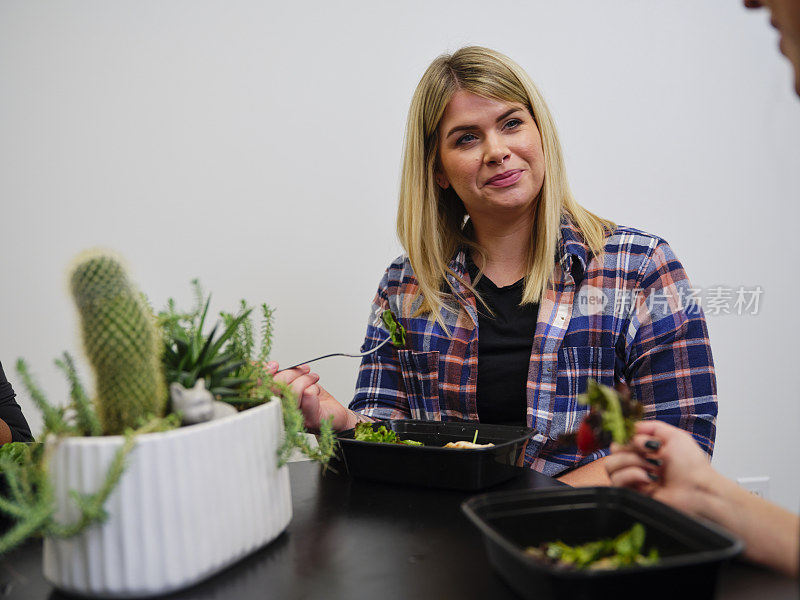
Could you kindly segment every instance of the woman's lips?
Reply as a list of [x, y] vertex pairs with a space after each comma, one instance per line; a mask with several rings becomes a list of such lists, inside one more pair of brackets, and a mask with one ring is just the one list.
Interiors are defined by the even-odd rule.
[[510, 170], [502, 174], [494, 177], [493, 177], [487, 181], [486, 185], [493, 187], [506, 187], [514, 184], [519, 180], [523, 172], [522, 170]]

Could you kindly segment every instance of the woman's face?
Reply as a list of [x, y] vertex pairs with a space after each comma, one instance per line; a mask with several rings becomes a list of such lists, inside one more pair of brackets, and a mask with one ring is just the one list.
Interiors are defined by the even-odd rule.
[[780, 44], [780, 50], [792, 63], [795, 73], [795, 92], [800, 95], [800, 0], [744, 0], [745, 6], [749, 8], [759, 8], [765, 6], [771, 10], [771, 24], [778, 29], [781, 35]]
[[460, 89], [448, 103], [438, 129], [440, 144], [439, 155], [440, 167], [436, 173], [436, 181], [444, 190], [451, 186], [462, 201], [472, 220], [533, 214], [532, 209], [543, 185], [545, 169], [541, 137], [532, 117], [524, 105], [486, 98]]

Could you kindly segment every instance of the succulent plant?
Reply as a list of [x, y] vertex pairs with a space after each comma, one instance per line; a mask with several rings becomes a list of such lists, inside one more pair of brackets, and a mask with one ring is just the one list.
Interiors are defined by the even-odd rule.
[[192, 313], [181, 313], [177, 311], [174, 300], [170, 299], [166, 309], [159, 314], [164, 344], [163, 362], [167, 381], [179, 383], [187, 389], [193, 387], [199, 379], [203, 379], [207, 388], [217, 399], [230, 402], [245, 397], [253, 382], [250, 377], [240, 375], [239, 371], [246, 364], [237, 348], [236, 340], [240, 337], [239, 331], [250, 324], [249, 317], [252, 310], [244, 307], [239, 314], [226, 319], [219, 335], [220, 323], [215, 324], [209, 333], [204, 333], [211, 296], [204, 298], [198, 282], [194, 279], [193, 283], [199, 302]]
[[163, 416], [166, 408], [166, 390], [160, 362], [160, 341], [152, 313], [139, 292], [129, 280], [124, 269], [116, 257], [104, 252], [89, 252], [79, 259], [70, 279], [72, 293], [80, 314], [82, 336], [85, 350], [95, 372], [97, 412], [104, 434], [121, 434], [125, 429], [140, 426], [149, 418]]

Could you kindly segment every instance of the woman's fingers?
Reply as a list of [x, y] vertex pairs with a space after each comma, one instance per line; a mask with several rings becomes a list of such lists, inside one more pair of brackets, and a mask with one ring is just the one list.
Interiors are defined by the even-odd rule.
[[633, 436], [628, 444], [627, 448], [643, 456], [655, 454], [660, 450], [662, 443], [660, 440], [650, 435], [641, 434], [637, 434]]
[[656, 484], [661, 480], [660, 462], [649, 456], [643, 456], [629, 446], [623, 446], [613, 443], [611, 448], [612, 454], [603, 462], [613, 486], [632, 488], [642, 493], [651, 494], [655, 489]]
[[304, 416], [304, 424], [307, 429], [317, 430], [319, 428], [320, 392], [320, 387], [315, 384], [308, 387], [300, 397], [300, 409]]
[[275, 381], [288, 386], [298, 399], [298, 406], [303, 414], [306, 428], [311, 431], [318, 431], [320, 422], [321, 400], [324, 397], [331, 400], [337, 407], [341, 406], [318, 384], [320, 377], [317, 373], [311, 372], [309, 365], [305, 364], [294, 368], [280, 371], [278, 362], [269, 361], [265, 366]]
[[619, 450], [619, 445], [616, 451], [609, 456], [604, 462], [607, 470], [610, 476], [615, 472], [631, 467], [637, 467], [647, 471], [653, 470], [660, 465], [654, 464], [651, 458], [642, 456], [637, 453], [625, 450]]
[[300, 365], [300, 366], [290, 369], [277, 372], [277, 368], [274, 378], [275, 381], [288, 385], [300, 377], [310, 373], [310, 367], [307, 365]]
[[662, 421], [655, 419], [639, 420], [635, 425], [635, 433], [653, 437], [663, 442], [667, 442], [673, 438], [688, 435], [686, 431]]
[[310, 371], [309, 365], [302, 365], [293, 369], [278, 372], [274, 377], [275, 381], [289, 386], [292, 392], [300, 399], [309, 387], [316, 384], [319, 379], [319, 375]]
[[271, 375], [275, 375], [279, 368], [279, 364], [273, 360], [263, 364], [264, 369]]
[[304, 390], [303, 398], [309, 396], [318, 397], [320, 393], [320, 386], [317, 384], [313, 384]]
[[314, 373], [307, 373], [309, 374], [302, 375], [293, 380], [289, 385], [292, 392], [296, 395], [298, 399], [302, 398], [308, 388], [318, 382], [320, 378], [318, 374]]
[[610, 473], [610, 478], [613, 486], [632, 488], [642, 492], [647, 493], [645, 490], [652, 489], [654, 485], [653, 474], [641, 467], [637, 466], [629, 466]]

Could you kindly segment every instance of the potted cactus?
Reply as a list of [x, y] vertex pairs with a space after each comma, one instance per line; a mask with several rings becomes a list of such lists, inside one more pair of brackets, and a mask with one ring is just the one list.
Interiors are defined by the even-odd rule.
[[[167, 593], [194, 584], [268, 543], [284, 530], [292, 516], [288, 472], [282, 462], [294, 444], [324, 463], [332, 452], [332, 436], [327, 431], [318, 449], [309, 449], [302, 434], [302, 418], [288, 389], [271, 381], [258, 360], [269, 346], [269, 334], [255, 357], [249, 308], [243, 303], [239, 315], [224, 314], [224, 332], [203, 332], [209, 305], [182, 316], [171, 301], [157, 320], [142, 294], [131, 283], [117, 258], [104, 253], [90, 253], [80, 258], [70, 277], [72, 293], [79, 311], [84, 349], [95, 376], [95, 396], [91, 401], [77, 377], [73, 359], [66, 353], [57, 363], [70, 380], [71, 402], [67, 408], [56, 408], [47, 402], [22, 359], [18, 363], [18, 372], [44, 417], [43, 442], [29, 446], [10, 443], [0, 449], [0, 469], [8, 481], [8, 494], [0, 497], [0, 510], [17, 522], [0, 540], [0, 554], [32, 535], [44, 535], [44, 576], [58, 589], [86, 596], [137, 597]], [[216, 398], [237, 404], [231, 416], [179, 428], [181, 416], [169, 411], [167, 382], [206, 383]], [[263, 307], [267, 328], [272, 313]]]

